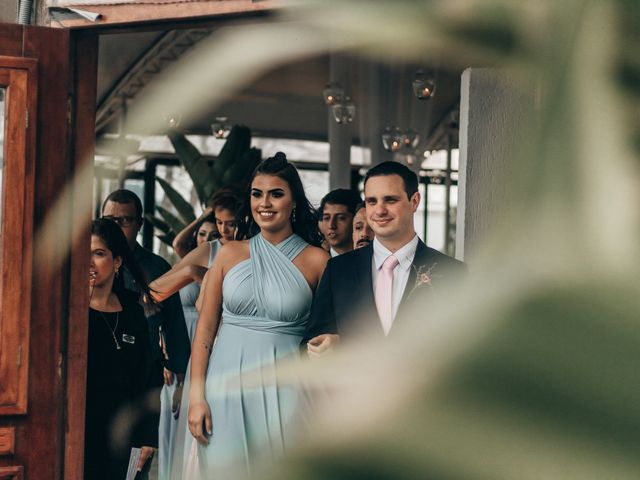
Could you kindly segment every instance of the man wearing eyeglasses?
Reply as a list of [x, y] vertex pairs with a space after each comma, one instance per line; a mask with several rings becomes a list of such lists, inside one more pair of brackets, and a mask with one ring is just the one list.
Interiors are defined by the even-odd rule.
[[[179, 295], [175, 294], [162, 302], [160, 311], [147, 318], [153, 355], [158, 367], [154, 374], [153, 382], [162, 387], [161, 396], [162, 400], [160, 422], [160, 455], [163, 456], [163, 439], [168, 436], [164, 429], [170, 430], [175, 421], [172, 417], [172, 410], [178, 410], [181, 394], [181, 390], [190, 354], [190, 343]], [[137, 235], [143, 224], [143, 213], [142, 204], [138, 196], [130, 190], [120, 189], [109, 194], [102, 205], [102, 216], [116, 222], [121, 228], [133, 253], [134, 257], [144, 272], [149, 282], [167, 272], [171, 267], [163, 258], [144, 248], [137, 241]], [[125, 287], [134, 291], [138, 290], [131, 275], [125, 269], [124, 276]], [[162, 340], [166, 352], [160, 347]]]

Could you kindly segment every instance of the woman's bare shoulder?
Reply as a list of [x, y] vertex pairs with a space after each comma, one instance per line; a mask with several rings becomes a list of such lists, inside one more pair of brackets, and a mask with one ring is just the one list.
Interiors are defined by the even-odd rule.
[[307, 263], [315, 268], [319, 269], [324, 270], [327, 262], [330, 257], [328, 253], [323, 249], [312, 245], [308, 245], [301, 253], [303, 260]]
[[249, 258], [249, 240], [242, 240], [240, 241], [234, 241], [226, 242], [220, 249], [216, 256], [216, 261], [222, 268], [225, 272], [241, 261]]
[[236, 240], [230, 241], [224, 243], [221, 247], [218, 254], [230, 255], [232, 256], [235, 254], [242, 252], [247, 252], [249, 249], [249, 240]]

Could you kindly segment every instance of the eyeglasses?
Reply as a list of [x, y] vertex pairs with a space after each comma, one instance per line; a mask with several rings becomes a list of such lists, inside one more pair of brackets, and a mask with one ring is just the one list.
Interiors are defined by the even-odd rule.
[[121, 227], [128, 227], [132, 225], [133, 223], [138, 221], [138, 218], [135, 216], [103, 216], [102, 218], [111, 220], [118, 224]]

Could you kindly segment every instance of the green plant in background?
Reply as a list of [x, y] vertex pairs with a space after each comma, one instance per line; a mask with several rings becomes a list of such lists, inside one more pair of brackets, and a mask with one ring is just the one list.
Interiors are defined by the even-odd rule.
[[[231, 130], [226, 142], [217, 158], [212, 162], [206, 159], [184, 135], [176, 132], [170, 132], [169, 137], [178, 158], [185, 168], [191, 179], [201, 205], [205, 205], [212, 196], [222, 187], [229, 186], [243, 189], [250, 175], [261, 159], [261, 153], [259, 149], [251, 147], [251, 130], [245, 126], [236, 125]], [[174, 188], [165, 180], [161, 178], [156, 179], [164, 191], [167, 198], [171, 203], [175, 212], [160, 205], [155, 206], [159, 216], [147, 215], [147, 220], [160, 232], [156, 235], [162, 242], [171, 245], [177, 233], [184, 228], [196, 218], [194, 207]]]

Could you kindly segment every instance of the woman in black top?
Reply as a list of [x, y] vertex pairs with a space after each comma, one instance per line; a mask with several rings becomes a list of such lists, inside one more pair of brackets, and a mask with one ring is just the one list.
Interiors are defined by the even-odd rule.
[[138, 301], [138, 294], [125, 289], [119, 271], [124, 266], [131, 272], [142, 291], [149, 293], [141, 271], [133, 259], [125, 238], [119, 226], [111, 220], [99, 219], [92, 222], [90, 281], [89, 339], [88, 348], [85, 453], [85, 479], [125, 479], [131, 447], [142, 447], [142, 457], [138, 465], [139, 469], [157, 446], [157, 424], [144, 407], [145, 397], [149, 390], [151, 357], [149, 350], [148, 331], [144, 312]]

